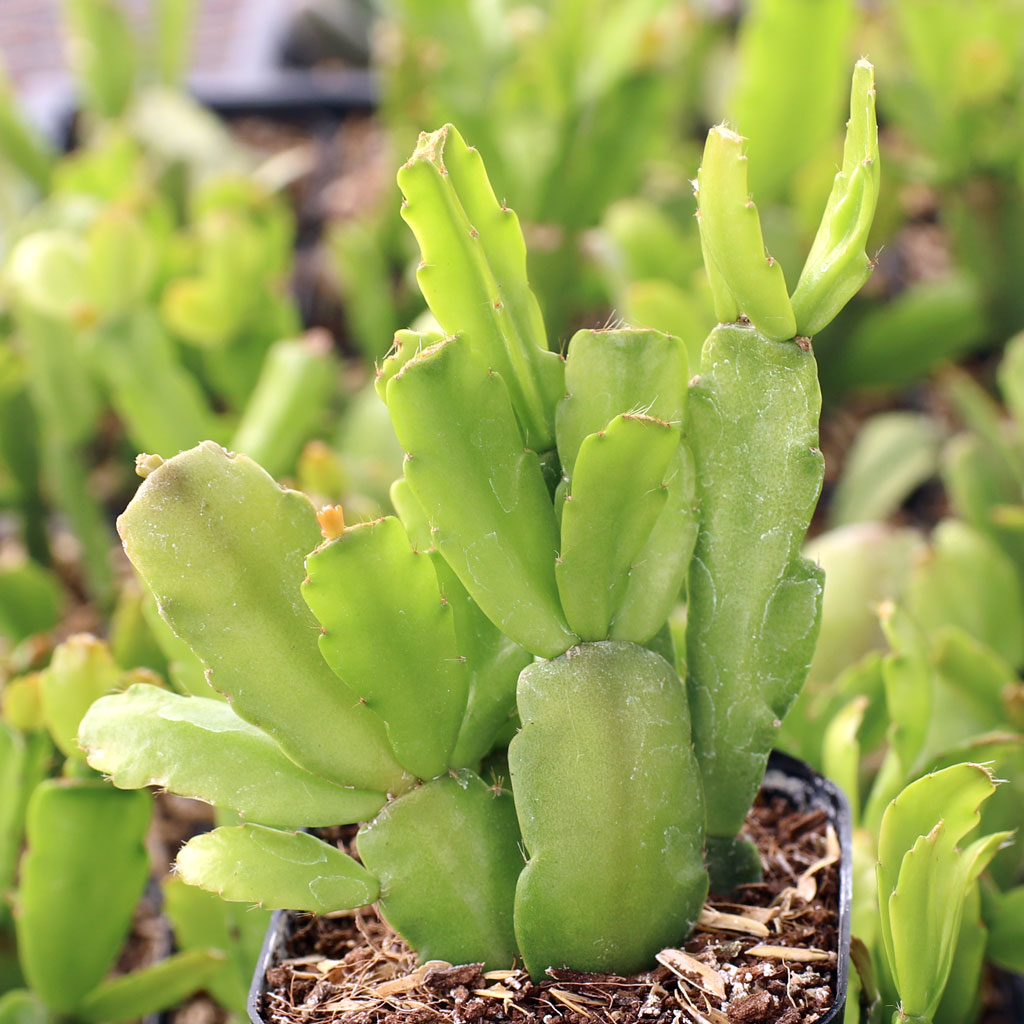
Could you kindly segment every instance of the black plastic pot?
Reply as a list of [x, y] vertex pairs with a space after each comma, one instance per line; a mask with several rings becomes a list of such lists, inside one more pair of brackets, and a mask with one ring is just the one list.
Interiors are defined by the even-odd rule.
[[[839, 937], [835, 1002], [826, 1013], [818, 1019], [817, 1024], [827, 1024], [840, 1019], [844, 1011], [847, 993], [850, 944], [850, 920], [852, 896], [852, 834], [851, 813], [844, 794], [836, 785], [816, 772], [803, 762], [774, 750], [770, 756], [762, 787], [764, 794], [782, 796], [799, 811], [823, 810], [836, 831], [841, 848], [839, 911]], [[267, 1024], [260, 1009], [266, 990], [266, 971], [284, 957], [295, 914], [280, 910], [273, 913], [254, 973], [247, 1006], [251, 1024]]]

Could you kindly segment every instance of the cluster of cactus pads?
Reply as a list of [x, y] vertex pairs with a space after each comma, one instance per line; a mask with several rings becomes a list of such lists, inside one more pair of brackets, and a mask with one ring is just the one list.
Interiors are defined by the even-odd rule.
[[[792, 301], [779, 268], [764, 251], [756, 210], [748, 198], [741, 140], [725, 128], [711, 131], [698, 184], [702, 237], [722, 323], [709, 335], [694, 379], [682, 340], [646, 330], [579, 331], [563, 357], [552, 351], [525, 270], [525, 246], [516, 215], [494, 197], [480, 156], [449, 126], [424, 136], [399, 175], [405, 217], [422, 248], [419, 282], [441, 331], [401, 333], [376, 382], [408, 458], [392, 497], [398, 516], [346, 526], [338, 508], [317, 514], [304, 495], [280, 488], [257, 464], [208, 442], [167, 461], [143, 460], [144, 482], [119, 524], [127, 552], [171, 627], [206, 665], [210, 683], [228, 702], [138, 686], [95, 703], [79, 730], [91, 764], [123, 788], [155, 784], [237, 811], [249, 823], [223, 827], [189, 841], [177, 859], [183, 879], [232, 899], [321, 913], [373, 903], [423, 957], [507, 967], [518, 954], [537, 977], [551, 965], [631, 973], [692, 930], [709, 888], [751, 878], [759, 867], [740, 831], [778, 727], [807, 674], [820, 616], [822, 573], [798, 554], [823, 478], [817, 439], [819, 392], [808, 333], [830, 320], [870, 270], [863, 244], [874, 206], [878, 168], [871, 66], [862, 61], [855, 71], [846, 154], [817, 240]], [[298, 829], [359, 822], [359, 860]], [[685, 632], [667, 624], [682, 595], [687, 605]]]

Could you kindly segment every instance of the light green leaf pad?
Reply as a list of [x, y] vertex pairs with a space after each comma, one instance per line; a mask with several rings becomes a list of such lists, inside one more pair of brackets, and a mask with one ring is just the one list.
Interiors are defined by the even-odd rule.
[[336, 848], [305, 832], [288, 832], [257, 825], [220, 827], [191, 839], [179, 852], [175, 861], [180, 875], [186, 882], [218, 895], [225, 900], [255, 903], [270, 909], [287, 909], [322, 914], [372, 904], [380, 894], [377, 880], [357, 862]]
[[41, 676], [40, 695], [45, 723], [56, 745], [66, 757], [81, 756], [77, 740], [80, 721], [94, 700], [116, 689], [122, 675], [107, 645], [89, 634], [78, 634], [70, 637], [55, 649], [51, 663]]
[[344, 787], [306, 771], [290, 760], [267, 734], [239, 718], [225, 702], [199, 697], [184, 697], [150, 685], [136, 684], [122, 694], [105, 697], [95, 703], [81, 723], [81, 740], [91, 767], [110, 776], [115, 785], [128, 790], [156, 784], [177, 795], [197, 799], [238, 812], [244, 818], [279, 827], [319, 827], [366, 820], [378, 811], [386, 799], [382, 793]]
[[[666, 477], [679, 445], [679, 429], [659, 419], [637, 414], [618, 415], [604, 428], [586, 437], [580, 446], [562, 514], [561, 549], [555, 570], [561, 602], [571, 629], [585, 640], [605, 639], [626, 590], [632, 566], [664, 508], [668, 492]], [[650, 636], [626, 637], [642, 643]]]
[[511, 968], [516, 949], [513, 927], [513, 903], [517, 878], [523, 866], [518, 823], [511, 795], [489, 786], [471, 771], [464, 770], [433, 780], [393, 801], [358, 834], [358, 849], [365, 864], [379, 876], [381, 888], [380, 909], [389, 922], [418, 952], [420, 960], [441, 959], [454, 963], [483, 962], [489, 969]]
[[800, 335], [811, 336], [828, 325], [867, 280], [874, 265], [864, 250], [872, 222], [880, 188], [880, 168], [875, 104], [874, 69], [867, 60], [860, 59], [855, 66], [851, 88], [850, 111], [841, 170], [837, 173], [819, 228], [792, 298], [797, 327]]
[[905, 1017], [933, 1019], [951, 970], [965, 904], [972, 886], [1010, 833], [996, 833], [964, 842], [980, 822], [979, 807], [996, 789], [988, 771], [979, 765], [964, 763], [930, 774], [909, 785], [885, 810], [879, 832], [877, 879], [883, 946]]
[[404, 475], [431, 525], [437, 547], [484, 613], [507, 635], [532, 652], [547, 657], [558, 656], [577, 639], [566, 624], [558, 597], [554, 566], [558, 545], [555, 519], [538, 458], [524, 446], [503, 380], [474, 354], [463, 339], [452, 338], [414, 356], [387, 385], [387, 403], [397, 437], [408, 455]]
[[457, 649], [452, 609], [441, 593], [429, 554], [413, 552], [401, 521], [391, 516], [376, 521], [355, 525], [316, 550], [306, 561], [307, 577], [302, 587], [303, 597], [324, 628], [319, 641], [322, 655], [339, 677], [383, 719], [396, 756], [406, 769], [423, 779], [433, 778], [448, 768], [466, 704], [468, 673]]
[[530, 975], [539, 979], [550, 966], [627, 974], [647, 968], [660, 949], [683, 941], [693, 927], [708, 890], [703, 863], [704, 811], [699, 772], [690, 743], [689, 713], [683, 684], [662, 657], [629, 642], [605, 641], [573, 648], [560, 658], [528, 667], [519, 678], [518, 701], [523, 727], [508, 748], [516, 807], [529, 859], [516, 890], [515, 932]]
[[407, 781], [391, 750], [381, 720], [341, 683], [323, 660], [315, 643], [319, 626], [300, 595], [305, 555], [322, 541], [312, 504], [301, 494], [283, 489], [248, 457], [231, 455], [214, 443], [206, 442], [160, 465], [146, 479], [117, 524], [129, 558], [155, 596], [163, 616], [207, 666], [214, 687], [229, 697], [236, 714], [270, 734], [296, 763], [333, 781], [381, 792], [400, 791]]
[[689, 566], [697, 535], [698, 525], [695, 504], [695, 474], [693, 458], [688, 447], [683, 444], [678, 447], [667, 471], [665, 504], [647, 540], [631, 563], [625, 590], [612, 621], [610, 635], [612, 639], [649, 640], [662, 628], [677, 601]]
[[716, 314], [725, 322], [736, 319], [737, 306], [765, 337], [778, 341], [792, 339], [796, 333], [796, 323], [782, 268], [766, 251], [757, 209], [748, 192], [744, 139], [723, 124], [709, 130], [695, 186], [701, 241], [716, 306]]
[[527, 282], [525, 244], [516, 214], [496, 200], [478, 151], [467, 146], [455, 128], [447, 124], [434, 133], [422, 133], [415, 151], [398, 173], [398, 182], [404, 196], [402, 215], [415, 235], [423, 257], [416, 275], [423, 295], [446, 334], [462, 336], [477, 355], [504, 379], [527, 445], [539, 453], [554, 447], [553, 409], [565, 389], [561, 356], [549, 351], [540, 307]]
[[604, 429], [616, 416], [626, 413], [643, 414], [673, 424], [681, 424], [685, 412], [689, 375], [686, 348], [680, 339], [654, 330], [619, 329], [598, 331], [580, 330], [571, 339], [565, 366], [565, 395], [556, 410], [558, 452], [565, 475], [571, 478], [580, 446], [587, 436]]
[[391, 499], [416, 550], [429, 553], [443, 594], [453, 612], [459, 658], [463, 658], [469, 677], [467, 705], [451, 761], [454, 767], [474, 767], [490, 751], [501, 728], [507, 724], [515, 709], [515, 690], [520, 671], [534, 659], [532, 655], [501, 632], [482, 611], [437, 549], [422, 507], [404, 478], [392, 484]]
[[[686, 349], [680, 339], [651, 330], [624, 329], [603, 331], [580, 331], [573, 336], [566, 363], [566, 395], [556, 411], [558, 448], [567, 484], [562, 490], [579, 497], [579, 482], [573, 479], [578, 454], [585, 438], [604, 430], [620, 414], [642, 414], [678, 427], [684, 419], [689, 376]], [[639, 642], [647, 641], [663, 625], [684, 580], [696, 533], [693, 505], [694, 474], [689, 450], [677, 446], [672, 462], [662, 476], [667, 485], [662, 511], [640, 547], [625, 561], [626, 581], [618, 579], [610, 623], [590, 638], [612, 637]], [[616, 483], [604, 498], [635, 504], [640, 495], [618, 495]], [[568, 538], [563, 518], [561, 555], [564, 563]], [[650, 503], [650, 495], [644, 495], [642, 503]]]
[[68, 782], [49, 780], [38, 786], [29, 804], [27, 820], [28, 849], [22, 860], [16, 922], [19, 956], [27, 981], [52, 1010], [65, 1015], [75, 1012], [81, 1001], [107, 974], [128, 934], [134, 912], [150, 870], [144, 843], [153, 804], [148, 792], [121, 792], [99, 782]]
[[820, 398], [813, 355], [795, 342], [774, 342], [749, 326], [720, 325], [704, 345], [701, 375], [691, 388], [689, 433], [696, 466], [700, 529], [690, 570], [687, 637], [688, 683], [696, 749], [707, 798], [709, 835], [726, 837], [737, 834], [760, 783], [776, 731], [804, 681], [814, 650], [820, 619], [823, 573], [798, 554], [822, 484], [823, 460], [816, 443]]

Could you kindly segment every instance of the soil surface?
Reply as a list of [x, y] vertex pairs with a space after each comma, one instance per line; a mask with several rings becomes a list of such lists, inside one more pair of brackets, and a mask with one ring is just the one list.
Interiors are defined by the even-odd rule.
[[781, 798], [760, 799], [748, 816], [745, 830], [758, 846], [765, 869], [764, 881], [709, 900], [694, 935], [679, 948], [663, 950], [649, 971], [629, 977], [551, 969], [546, 980], [534, 984], [522, 969], [483, 972], [481, 965], [452, 965], [439, 960], [418, 966], [415, 954], [372, 908], [323, 917], [301, 916], [284, 960], [267, 971], [268, 992], [264, 999], [264, 1020], [278, 1024], [418, 1024], [506, 1022], [548, 1024], [804, 1024], [818, 1020], [830, 1008], [835, 994], [838, 934], [839, 844], [822, 811], [797, 812]]

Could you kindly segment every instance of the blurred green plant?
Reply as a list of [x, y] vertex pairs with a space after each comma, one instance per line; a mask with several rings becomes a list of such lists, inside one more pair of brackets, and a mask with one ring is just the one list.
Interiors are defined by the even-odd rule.
[[[152, 871], [145, 844], [154, 805], [148, 791], [124, 792], [109, 785], [89, 769], [77, 744], [79, 721], [92, 701], [146, 675], [140, 670], [124, 672], [105, 643], [85, 634], [70, 637], [56, 648], [47, 669], [8, 680], [0, 693], [0, 780], [5, 796], [0, 824], [0, 954], [4, 994], [0, 998], [0, 1019], [15, 1024], [64, 1020], [91, 1022], [133, 1020], [174, 1005], [200, 989], [210, 988], [235, 1013], [245, 1009], [238, 991], [252, 962], [237, 940], [224, 941], [233, 913], [216, 899], [206, 908], [175, 900], [175, 920], [182, 928], [179, 953], [172, 956], [156, 941], [157, 961], [130, 973], [110, 974], [132, 929], [133, 919]], [[224, 956], [244, 957], [245, 963], [228, 963]]]
[[[379, 33], [378, 62], [382, 86], [382, 113], [395, 152], [407, 152], [423, 123], [457, 122], [485, 158], [498, 198], [514, 195], [529, 243], [528, 272], [556, 350], [562, 348], [582, 316], [605, 304], [583, 239], [612, 201], [635, 193], [651, 165], [677, 153], [680, 125], [692, 122], [700, 67], [719, 26], [681, 0], [605, 0], [583, 3], [578, 0], [505, 0], [484, 6], [465, 0], [437, 4], [418, 0], [387, 0]], [[395, 330], [406, 326], [418, 308], [401, 271], [411, 260], [390, 195], [384, 195], [373, 213], [338, 223], [331, 242], [357, 346], [370, 357], [382, 356]]]
[[173, 454], [211, 436], [257, 456], [275, 475], [294, 471], [303, 443], [324, 431], [341, 382], [329, 339], [317, 335], [301, 339], [299, 313], [289, 292], [295, 228], [289, 207], [261, 181], [260, 172], [223, 126], [174, 87], [181, 76], [193, 4], [164, 0], [153, 8], [153, 39], [138, 39], [121, 6], [108, 0], [68, 0], [67, 25], [83, 109], [78, 148], [60, 159], [40, 145], [18, 115], [10, 91], [0, 88], [0, 158], [22, 182], [20, 209], [3, 231], [0, 288], [0, 502], [20, 512], [22, 542], [37, 563], [50, 564], [56, 512], [80, 544], [84, 588], [101, 608], [109, 609], [116, 595], [110, 555], [113, 540], [105, 505], [118, 502], [128, 478], [115, 468], [129, 449]]

